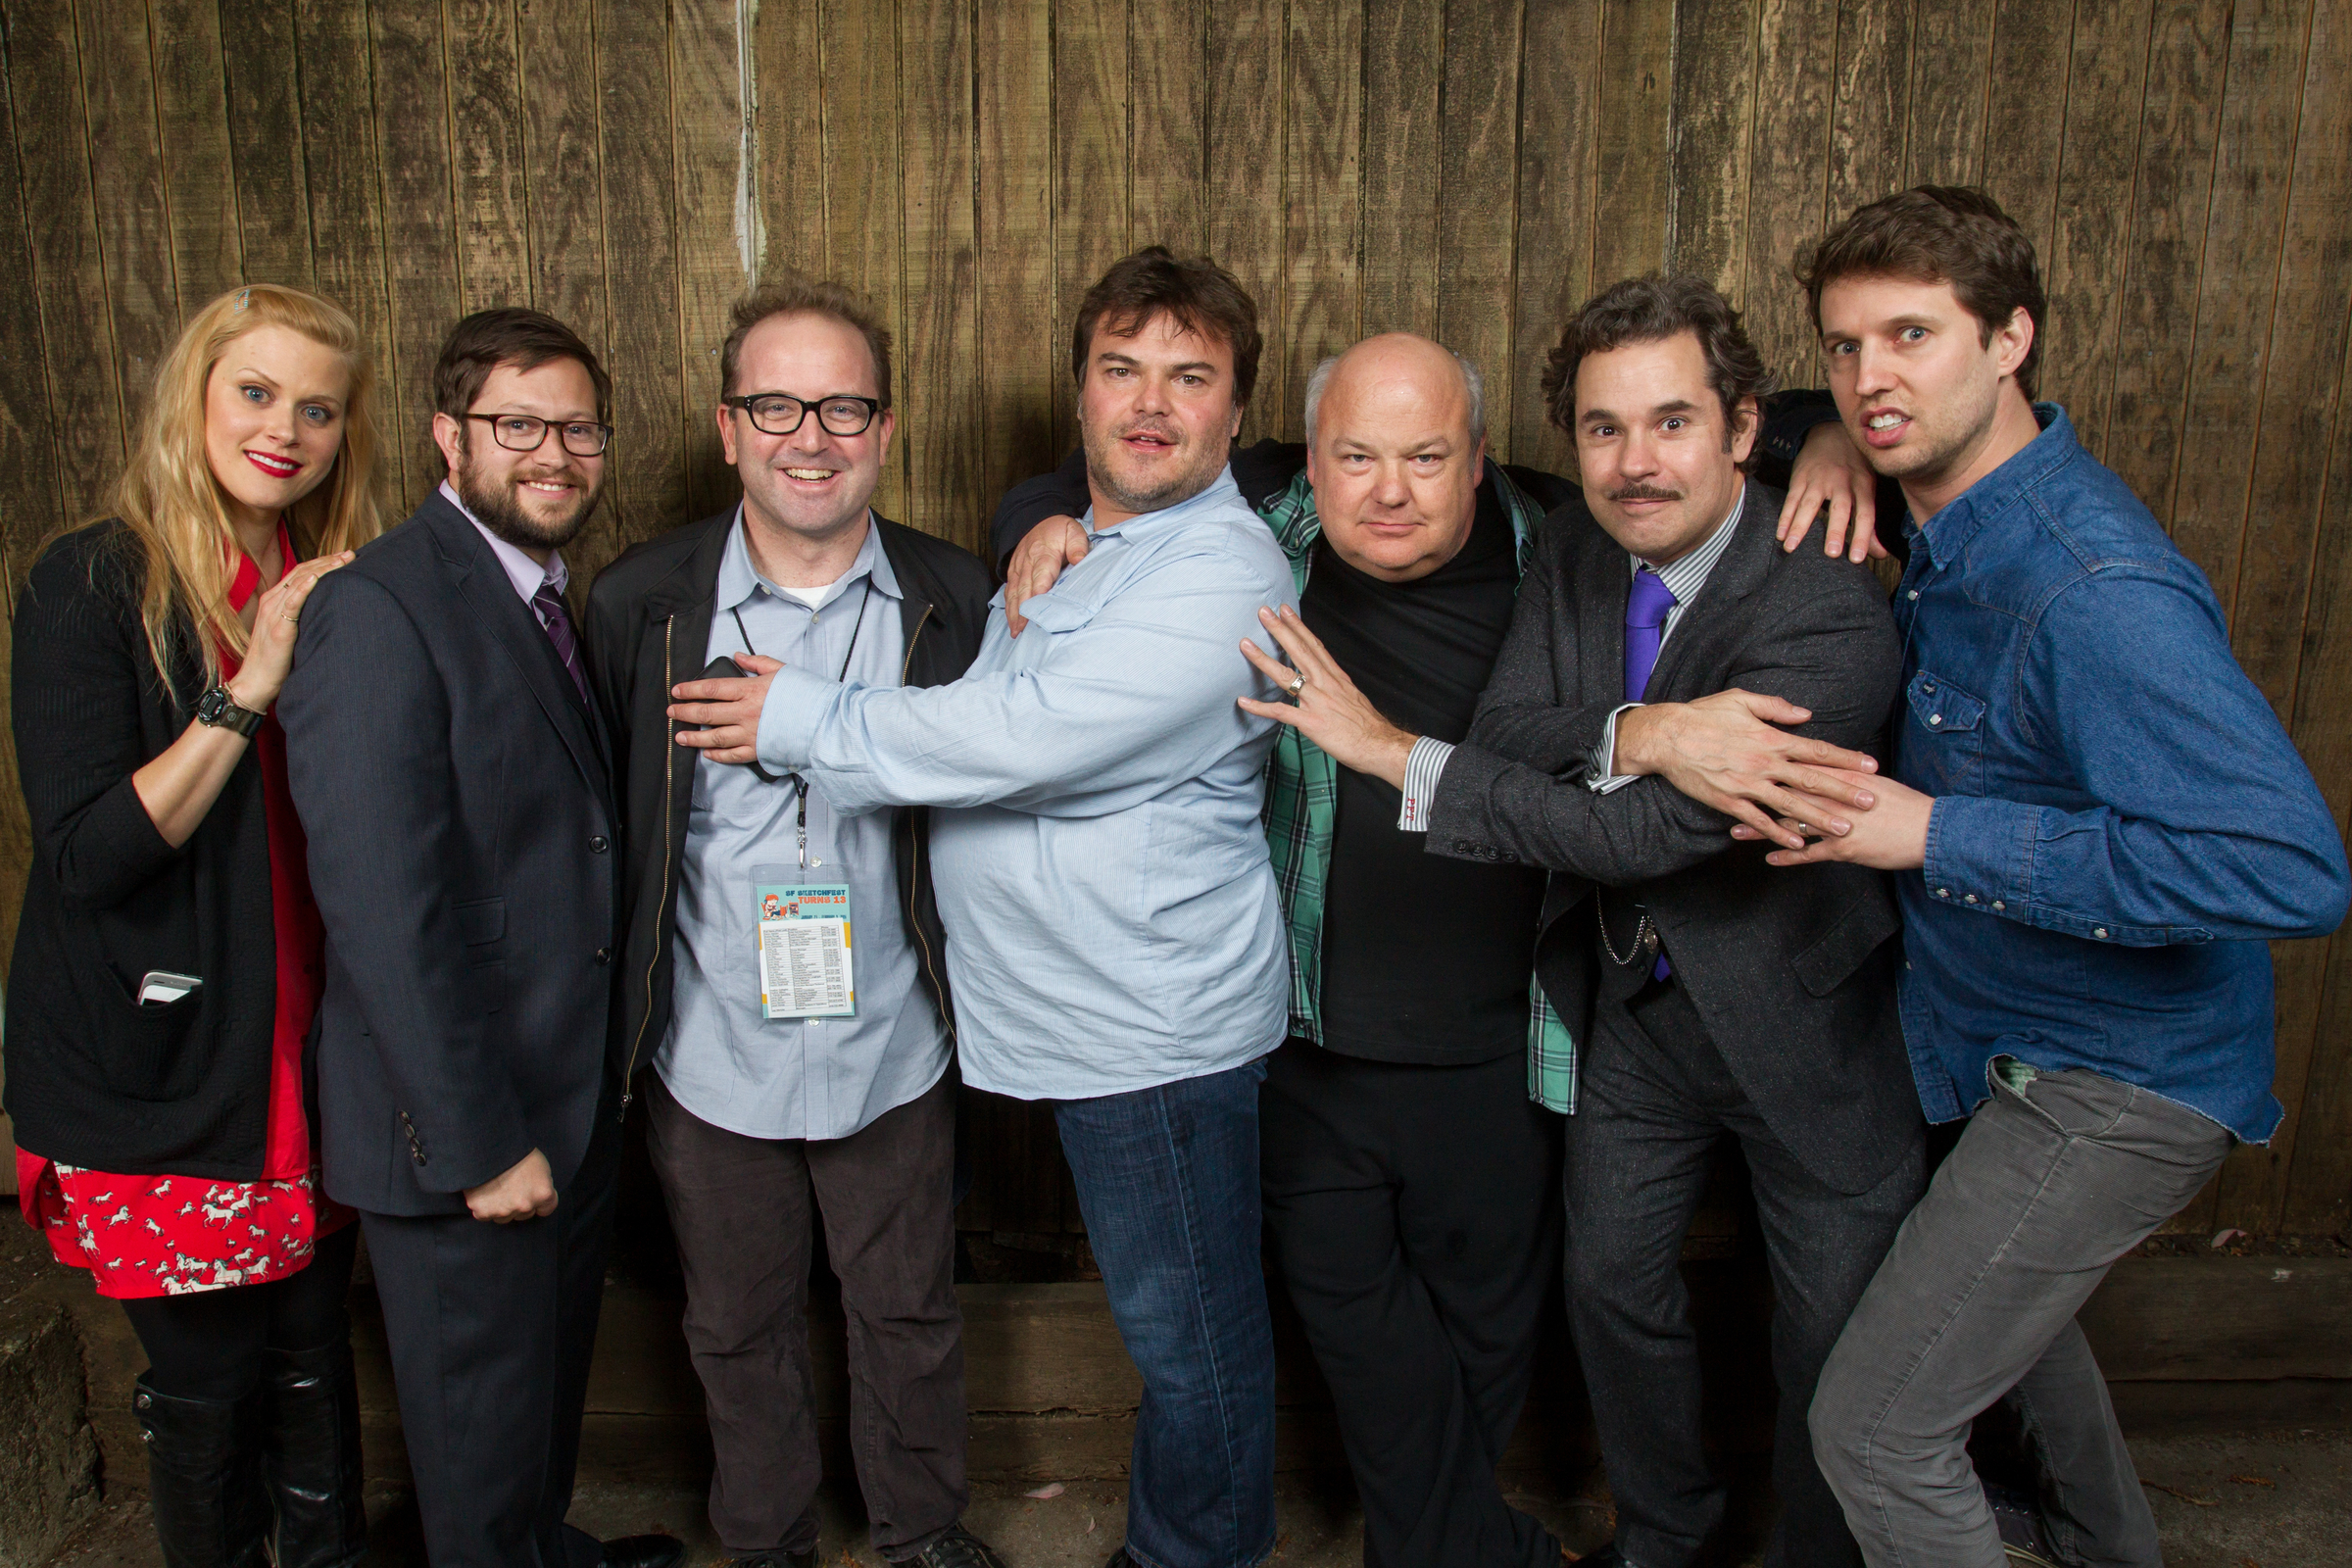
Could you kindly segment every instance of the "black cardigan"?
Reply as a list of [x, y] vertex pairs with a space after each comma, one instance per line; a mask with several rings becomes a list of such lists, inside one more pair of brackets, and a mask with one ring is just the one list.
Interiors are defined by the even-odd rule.
[[[168, 748], [191, 720], [204, 676], [184, 623], [172, 651], [176, 696], [159, 679], [139, 615], [143, 564], [132, 536], [116, 520], [70, 532], [43, 551], [19, 600], [13, 627], [13, 729], [33, 852], [7, 988], [5, 1102], [21, 1147], [64, 1163], [126, 1174], [180, 1174], [223, 1180], [259, 1179], [265, 1162], [276, 978], [270, 855], [260, 763], [249, 747], [211, 810], [178, 851], [166, 844], [134, 792], [130, 774]], [[200, 976], [202, 987], [171, 1004], [140, 1006], [135, 998], [142, 975], [155, 969]]]

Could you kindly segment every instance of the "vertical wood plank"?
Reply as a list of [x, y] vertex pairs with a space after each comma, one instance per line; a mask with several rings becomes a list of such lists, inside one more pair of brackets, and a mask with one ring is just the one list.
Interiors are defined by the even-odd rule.
[[1672, 163], [1660, 153], [1671, 145], [1675, 61], [1674, 38], [1675, 7], [1631, 0], [1605, 0], [1597, 165], [1592, 277], [1596, 291], [1622, 278], [1663, 270], [1672, 251]]
[[1746, 292], [1744, 232], [1749, 182], [1748, 161], [1753, 131], [1757, 0], [1687, 0], [1677, 7], [1673, 91], [1671, 270], [1704, 276], [1740, 306]]
[[228, 129], [225, 72], [217, 0], [151, 0], [149, 9], [178, 314], [183, 318], [239, 281], [243, 265], [237, 221], [237, 198]]
[[[1515, 261], [1523, 8], [1513, 0], [1465, 14], [1467, 0], [1450, 0], [1444, 77], [1444, 119], [1440, 135], [1438, 338], [1479, 366], [1486, 382], [1489, 428], [1514, 430], [1513, 327], [1516, 283]], [[1662, 118], [1668, 64], [1627, 58], [1611, 74], [1618, 78], [1653, 75]]]
[[1259, 309], [1263, 340], [1259, 382], [1239, 436], [1244, 445], [1271, 435], [1296, 440], [1301, 433], [1286, 405], [1281, 368], [1286, 350], [1281, 310], [1287, 164], [1283, 85], [1288, 74], [1283, 0], [1211, 0], [1209, 39], [1209, 167], [1218, 172], [1210, 187], [1209, 252], [1250, 290]]
[[[2290, 724], [2307, 712], [2314, 743], [2327, 745], [2326, 728], [2342, 726], [2341, 710], [2312, 713], [2299, 703], [2311, 594], [2335, 424], [2343, 418], [2341, 379], [2352, 323], [2352, 228], [2343, 218], [2352, 207], [2352, 17], [2343, 6], [2315, 7], [2279, 263], [2232, 638], [2241, 663]], [[2326, 978], [2327, 943], [2278, 944], [2279, 1087], [2289, 1103], [2303, 1099]], [[2220, 1215], [2245, 1214], [2263, 1224], [2277, 1207], [2288, 1150], [2248, 1153], [2224, 1172]], [[2344, 1141], [2340, 1120], [2312, 1142]]]
[[681, 370], [676, 156], [672, 133], [671, 62], [667, 23], [661, 8], [629, 0], [599, 0], [596, 13], [600, 150], [597, 164], [607, 234], [621, 240], [607, 247], [609, 368], [613, 377], [615, 435], [609, 469], [606, 524], [616, 547], [649, 539], [695, 516], [686, 477], [686, 431], [691, 418], [710, 424], [715, 390], [709, 377], [690, 391]]
[[2232, 621], [2259, 402], [2267, 370], [2274, 288], [2298, 119], [2299, 87], [2303, 72], [2310, 0], [2238, 0], [2231, 22], [2226, 81], [2220, 105], [2215, 172], [2204, 231], [2187, 405], [2168, 514], [2175, 540], [2207, 573]]
[[908, 519], [914, 526], [976, 549], [987, 519], [978, 492], [980, 441], [972, 50], [969, 8], [960, 0], [902, 0], [901, 103], [905, 167], [905, 334], [898, 367], [903, 395], [898, 438], [906, 453]]
[[[672, 7], [670, 18], [670, 86], [676, 141], [678, 308], [687, 474], [695, 516], [731, 505], [740, 491], [734, 473], [726, 466], [711, 411], [716, 405], [719, 350], [729, 329], [729, 310], [748, 285], [739, 207], [747, 149], [735, 7], [720, 5]], [[896, 195], [894, 93], [859, 111], [878, 114], [872, 121], [853, 120], [861, 143], [888, 143], [893, 160], [888, 183], [866, 186], [863, 195], [885, 199]], [[895, 42], [886, 31], [874, 43], [882, 63], [830, 53], [843, 69], [828, 75], [828, 96], [858, 74], [884, 72], [895, 83]], [[875, 504], [887, 512], [902, 502], [888, 469]], [[896, 219], [869, 213], [864, 221], [895, 236]], [[848, 275], [855, 286], [871, 291], [875, 281], [853, 267]], [[843, 12], [870, 12], [871, 8], [827, 7], [824, 19], [828, 25]], [[858, 167], [844, 157], [845, 173]]]
[[2081, 440], [2101, 455], [2114, 368], [2118, 302], [2137, 161], [2150, 24], [2149, 0], [2081, 0], [2076, 13], [2066, 129], [2051, 242], [2043, 257], [2043, 276], [2050, 307], [2041, 339], [2037, 396], [2067, 405]]
[[[1131, 73], [1128, 55], [1128, 10], [1125, 0], [1054, 0], [1053, 24], [1054, 243], [1056, 295], [1068, 313], [1108, 264], [1127, 252], [1131, 223], [1128, 202], [1129, 142], [1125, 101]], [[1056, 380], [1056, 447], [1076, 441], [1073, 389], [1066, 380]]]
[[[1365, 115], [1360, 168], [1362, 195], [1361, 335], [1403, 329], [1430, 335], [1436, 333], [1438, 172], [1440, 102], [1446, 42], [1444, 7], [1419, 0], [1365, 0], [1363, 26]], [[1563, 61], [1536, 53], [1531, 42], [1528, 69], [1572, 73], [1592, 60]], [[1559, 9], [1549, 0], [1535, 0], [1530, 9], [1530, 37], [1534, 37], [1534, 16]], [[1538, 96], [1530, 93], [1530, 113], [1539, 111]]]
[[69, 0], [48, 0], [16, 10], [9, 19], [8, 53], [17, 150], [41, 314], [48, 398], [47, 424], [64, 514], [69, 517], [95, 516], [123, 455], [125, 428], [90, 174], [90, 151], [73, 11]]
[[1917, 9], [1913, 22], [1903, 184], [1973, 184], [1980, 179], [1995, 0], [1936, 0]]
[[1995, 19], [1981, 164], [1982, 183], [2033, 239], [2038, 256], [2047, 258], [2056, 199], [2070, 69], [2072, 0], [2000, 0]]
[[1180, 256], [1198, 254], [1206, 247], [1206, 12], [1203, 0], [1145, 0], [1130, 7], [1128, 24], [1130, 248], [1163, 242]]
[[1845, 216], [1828, 211], [1827, 172], [1832, 78], [1826, 61], [1837, 45], [1837, 0], [1763, 0], [1758, 25], [1757, 103], [1748, 198], [1745, 324], [1763, 358], [1792, 385], [1817, 385], [1817, 341], [1807, 301], [1789, 277], [1792, 258], [1818, 241], [1826, 226]]
[[224, 49], [227, 107], [245, 281], [271, 281], [305, 287], [313, 285], [312, 227], [304, 167], [297, 46], [292, 0], [220, 0], [221, 36], [236, 43]]
[[[337, 0], [296, 0], [296, 37], [301, 69], [301, 134], [305, 152], [305, 200], [314, 227], [313, 276], [316, 286], [354, 317], [376, 368], [380, 390], [389, 391], [394, 361], [382, 227], [382, 184], [370, 128], [374, 110], [373, 59], [366, 10]], [[410, 448], [396, 439], [387, 442], [388, 493], [397, 494], [409, 488], [405, 467]]]
[[402, 508], [414, 509], [442, 481], [446, 468], [431, 439], [432, 372], [441, 343], [462, 313], [443, 54], [442, 9], [437, 0], [371, 0], [370, 15], [378, 86], [374, 127], [382, 205], [391, 353], [384, 437], [401, 452]]
[[1005, 488], [1059, 462], [1054, 410], [1069, 383], [1065, 348], [1074, 299], [1056, 297], [1055, 288], [1051, 0], [1008, 0], [979, 8], [975, 45], [978, 156], [977, 206], [982, 446], [976, 510], [987, 515]]
[[83, 0], [76, 7], [79, 53], [89, 117], [90, 168], [117, 358], [116, 368], [128, 440], [132, 440], [159, 364], [175, 334], [177, 309], [165, 199], [165, 184], [146, 14], [140, 9]]
[[512, 0], [447, 0], [443, 7], [452, 184], [459, 260], [460, 302], [466, 314], [500, 305], [530, 305], [531, 288], [520, 88]]
[[754, 114], [752, 128], [757, 147], [757, 209], [761, 223], [757, 267], [762, 275], [788, 266], [819, 278], [828, 275], [825, 210], [831, 175], [824, 152], [822, 70], [810, 66], [819, 60], [818, 5], [799, 3], [759, 5], [754, 29]]
[[1829, 210], [1833, 223], [1848, 212], [1899, 190], [1905, 166], [1904, 129], [1907, 120], [1912, 14], [1911, 0], [1845, 0], [1840, 8], [1829, 150]]
[[1266, 367], [1269, 378], [1279, 372], [1290, 425], [1302, 437], [1305, 383], [1321, 358], [1341, 351], [1355, 339], [1359, 317], [1358, 269], [1361, 201], [1362, 92], [1360, 0], [1292, 0], [1290, 15], [1286, 186], [1289, 192], [1282, 327], [1283, 359]]
[[[1541, 386], [1545, 361], [1569, 317], [1592, 292], [1592, 236], [1598, 220], [1595, 204], [1602, 0], [1529, 0], [1525, 18], [1519, 148], [1514, 343], [1507, 370], [1512, 392], [1508, 425], [1490, 418], [1490, 450], [1499, 459], [1564, 473], [1574, 471], [1573, 442], [1547, 422]], [[1485, 367], [1491, 380], [1504, 376], [1506, 366]]]
[[605, 232], [598, 176], [597, 66], [593, 0], [517, 0], [515, 18], [521, 73], [521, 155], [528, 175], [524, 192], [531, 302], [572, 327], [602, 356], [609, 344]]
[[2217, 117], [2225, 76], [2230, 0], [2165, 0], [2152, 20], [2130, 231], [2117, 302], [2113, 387], [2102, 450], [2104, 459], [2162, 518], [2168, 504], [2189, 373], [2191, 338], [2212, 179]]
[[[49, 432], [42, 326], [15, 131], [15, 94], [8, 74], [0, 71], [0, 602], [11, 618], [27, 571], [42, 540], [64, 522]], [[0, 780], [13, 782], [0, 785], [0, 954], [11, 953], [31, 853], [27, 811], [17, 779], [12, 724], [0, 724]], [[0, 639], [0, 692], [7, 692], [13, 640]]]
[[[904, 371], [907, 337], [903, 282], [903, 178], [900, 146], [905, 131], [900, 99], [901, 58], [898, 35], [888, 7], [838, 5], [824, 8], [820, 27], [821, 47], [828, 66], [824, 104], [826, 160], [831, 169], [828, 205], [828, 247], [836, 274], [871, 301], [890, 326]], [[873, 506], [894, 518], [906, 516], [908, 445], [904, 432], [884, 470]], [[694, 226], [691, 200], [685, 208], [689, 235]]]

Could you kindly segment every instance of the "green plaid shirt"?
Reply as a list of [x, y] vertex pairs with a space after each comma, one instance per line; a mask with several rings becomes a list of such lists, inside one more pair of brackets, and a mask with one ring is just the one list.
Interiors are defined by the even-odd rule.
[[[1296, 728], [1284, 725], [1269, 760], [1264, 813], [1271, 857], [1289, 926], [1293, 964], [1290, 1029], [1294, 1036], [1323, 1043], [1320, 1015], [1321, 946], [1326, 891], [1336, 829], [1337, 762]], [[1528, 1052], [1530, 1097], [1552, 1110], [1567, 1113], [1575, 1109], [1577, 1047], [1536, 981], [1531, 978]], [[1298, 592], [1305, 593], [1314, 544], [1322, 532], [1311, 488], [1303, 469], [1286, 489], [1257, 509], [1292, 564]], [[1490, 459], [1486, 471], [1511, 521], [1517, 543], [1517, 565], [1523, 575], [1532, 558], [1542, 510]]]

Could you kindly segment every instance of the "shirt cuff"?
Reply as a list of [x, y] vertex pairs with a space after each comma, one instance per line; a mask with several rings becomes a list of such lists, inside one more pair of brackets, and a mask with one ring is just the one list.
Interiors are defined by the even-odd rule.
[[2044, 808], [1988, 797], [1947, 796], [1937, 798], [1932, 807], [1921, 870], [1932, 900], [2022, 920], [2031, 903], [2034, 849]]
[[762, 707], [757, 730], [757, 755], [761, 765], [772, 773], [798, 772], [808, 763], [816, 725], [832, 700], [845, 689], [841, 684], [789, 665], [775, 672]]
[[1618, 716], [1631, 710], [1644, 705], [1631, 702], [1619, 707], [1608, 715], [1601, 738], [1590, 756], [1586, 782], [1593, 792], [1601, 794], [1611, 793], [1635, 781], [1641, 775], [1619, 774], [1611, 772]]
[[1452, 745], [1425, 736], [1417, 738], [1409, 755], [1402, 787], [1402, 804], [1396, 826], [1400, 831], [1422, 833], [1428, 832], [1435, 794], [1444, 770], [1454, 750]]

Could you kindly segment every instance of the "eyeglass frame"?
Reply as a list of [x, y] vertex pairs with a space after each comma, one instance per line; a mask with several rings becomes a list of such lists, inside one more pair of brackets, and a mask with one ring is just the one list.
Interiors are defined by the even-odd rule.
[[[504, 450], [519, 453], [533, 453], [543, 448], [547, 435], [552, 430], [585, 425], [602, 432], [603, 440], [594, 452], [579, 452], [570, 447], [567, 439], [560, 435], [559, 442], [564, 452], [574, 457], [601, 457], [607, 452], [614, 432], [614, 426], [600, 421], [571, 419], [554, 420], [517, 413], [486, 414], [467, 412], [463, 418], [492, 423], [494, 440]], [[497, 426], [503, 420], [523, 420], [536, 423], [541, 427], [538, 439], [527, 446], [515, 447], [501, 437]]]
[[[776, 389], [722, 397], [721, 406], [742, 411], [758, 431], [772, 436], [788, 436], [797, 432], [806, 421], [809, 412], [821, 404], [839, 401], [857, 402], [864, 406], [867, 412], [866, 421], [854, 431], [835, 430], [819, 416], [820, 429], [831, 435], [845, 438], [865, 434], [883, 414], [889, 412], [889, 405], [881, 400], [849, 393], [825, 394], [813, 400]], [[753, 402], [769, 398], [785, 398], [801, 404], [802, 416], [786, 429], [776, 430], [760, 423], [750, 408]]]

